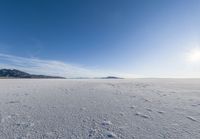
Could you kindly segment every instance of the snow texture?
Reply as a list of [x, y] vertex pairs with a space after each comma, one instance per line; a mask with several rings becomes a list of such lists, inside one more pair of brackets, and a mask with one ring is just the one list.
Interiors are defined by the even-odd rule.
[[79, 80], [41, 79], [0, 79], [0, 139], [200, 139], [200, 79], [137, 79], [111, 80], [97, 79]]

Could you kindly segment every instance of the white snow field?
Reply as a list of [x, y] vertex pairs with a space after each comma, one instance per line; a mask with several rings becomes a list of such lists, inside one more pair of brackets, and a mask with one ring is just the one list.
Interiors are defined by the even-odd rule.
[[200, 139], [200, 79], [131, 79], [115, 80], [91, 79], [85, 80], [43, 79], [0, 79], [0, 139], [110, 139], [114, 138], [119, 139]]

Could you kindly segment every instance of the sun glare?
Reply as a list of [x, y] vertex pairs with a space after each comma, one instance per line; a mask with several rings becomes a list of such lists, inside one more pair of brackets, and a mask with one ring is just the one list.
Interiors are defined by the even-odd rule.
[[200, 49], [193, 49], [188, 53], [187, 57], [188, 61], [192, 62], [193, 63], [200, 62]]

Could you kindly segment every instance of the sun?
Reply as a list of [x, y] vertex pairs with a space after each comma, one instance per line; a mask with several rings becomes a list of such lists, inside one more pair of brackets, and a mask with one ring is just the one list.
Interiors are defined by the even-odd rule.
[[195, 63], [200, 62], [200, 49], [199, 48], [195, 48], [195, 49], [190, 50], [187, 55], [187, 60], [190, 62]]

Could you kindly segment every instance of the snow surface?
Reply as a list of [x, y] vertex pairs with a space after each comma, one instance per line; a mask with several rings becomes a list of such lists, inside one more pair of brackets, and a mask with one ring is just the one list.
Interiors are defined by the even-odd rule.
[[107, 80], [95, 79], [83, 80], [37, 79], [0, 79], [0, 139], [113, 139], [164, 139], [200, 139], [200, 79], [141, 79]]

